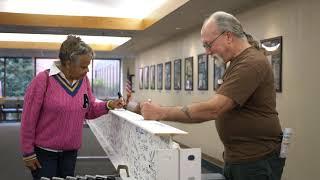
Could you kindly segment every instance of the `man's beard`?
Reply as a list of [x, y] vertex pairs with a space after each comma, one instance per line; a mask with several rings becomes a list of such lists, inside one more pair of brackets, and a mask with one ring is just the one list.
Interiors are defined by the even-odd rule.
[[225, 65], [225, 63], [222, 57], [216, 54], [212, 55], [212, 56], [214, 60], [215, 65], [217, 65], [219, 67]]

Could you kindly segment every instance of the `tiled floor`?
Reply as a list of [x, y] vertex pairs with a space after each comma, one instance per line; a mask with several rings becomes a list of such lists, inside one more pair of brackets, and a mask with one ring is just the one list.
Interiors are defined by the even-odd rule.
[[115, 175], [116, 173], [116, 171], [112, 164], [109, 160], [101, 159], [96, 159], [94, 160], [79, 160], [77, 161], [76, 170], [75, 174], [78, 175], [82, 176], [87, 174], [88, 175]]
[[[19, 142], [19, 135], [20, 123], [0, 123], [0, 135], [1, 139], [0, 154], [0, 159], [4, 162], [9, 162], [0, 164], [1, 174], [1, 179], [12, 179], [10, 180], [21, 179], [26, 180], [31, 179], [30, 172], [25, 168], [21, 159], [20, 147]], [[115, 170], [111, 162], [105, 159], [95, 159], [91, 160], [77, 160], [76, 173], [78, 175], [86, 175], [84, 174], [93, 175], [107, 175], [114, 174]], [[106, 156], [92, 133], [89, 128], [84, 128], [83, 137], [83, 146], [79, 152], [79, 156]], [[202, 159], [202, 173], [221, 173], [222, 169]]]
[[201, 163], [201, 171], [203, 174], [210, 173], [222, 173], [222, 168], [205, 160], [202, 160]]
[[[83, 175], [87, 174], [92, 175], [112, 175], [116, 173], [115, 169], [109, 160], [104, 160], [106, 159], [100, 160], [96, 160], [79, 160], [77, 161], [76, 174], [79, 175]], [[219, 167], [204, 160], [202, 160], [202, 164], [201, 171], [202, 174], [215, 173], [222, 173], [222, 169]]]

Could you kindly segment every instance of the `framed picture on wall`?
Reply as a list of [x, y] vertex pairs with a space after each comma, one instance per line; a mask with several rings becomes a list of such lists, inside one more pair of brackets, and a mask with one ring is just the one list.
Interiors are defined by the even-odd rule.
[[171, 90], [171, 60], [170, 62], [166, 62], [165, 65], [165, 89], [167, 90]]
[[153, 89], [154, 91], [155, 87], [155, 65], [151, 65], [150, 68], [150, 89]]
[[208, 55], [204, 54], [200, 54], [199, 56], [198, 54], [198, 90], [208, 90]]
[[149, 89], [149, 66], [145, 66], [143, 71], [144, 73], [143, 79], [144, 81], [144, 89]]
[[140, 68], [138, 69], [139, 73], [139, 89], [143, 89], [143, 68]]
[[174, 90], [181, 90], [181, 59], [176, 59], [178, 60], [174, 60]]
[[157, 88], [158, 90], [162, 90], [163, 88], [163, 64], [161, 63], [162, 64], [157, 64]]
[[185, 90], [190, 91], [194, 90], [193, 89], [193, 57], [187, 57], [189, 58], [185, 58], [185, 84], [184, 82], [185, 86]]
[[261, 40], [261, 46], [266, 50], [266, 54], [269, 61], [271, 65], [273, 70], [275, 83], [275, 87], [277, 92], [282, 92], [282, 36], [279, 36], [277, 37], [266, 39]]
[[225, 72], [226, 68], [226, 64], [222, 63], [220, 64], [215, 62], [215, 58], [217, 58], [213, 56], [214, 61], [213, 66], [214, 74], [214, 78], [213, 78], [214, 80], [213, 85], [214, 85], [213, 89], [216, 90], [217, 90], [220, 85], [221, 85], [223, 81], [222, 78]]

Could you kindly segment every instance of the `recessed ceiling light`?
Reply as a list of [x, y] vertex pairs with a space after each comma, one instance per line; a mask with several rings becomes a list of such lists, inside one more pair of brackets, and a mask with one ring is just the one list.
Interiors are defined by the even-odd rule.
[[[0, 48], [10, 48], [33, 49], [48, 49], [57, 50], [60, 48], [60, 44], [67, 38], [67, 35], [42, 34], [35, 34], [13, 33], [0, 33]], [[125, 43], [131, 39], [131, 37], [122, 37], [100, 36], [96, 36], [78, 35], [82, 40], [91, 46], [94, 50], [99, 51], [110, 51], [119, 46]]]
[[0, 12], [24, 13], [29, 14], [61, 15], [78, 16], [110, 17], [129, 18], [133, 18], [142, 19], [148, 16], [155, 10], [162, 6], [167, 0], [119, 0], [113, 1], [101, 0], [97, 1], [83, 0], [30, 0], [27, 1], [15, 0], [0, 1]]
[[[43, 42], [62, 43], [67, 37], [67, 35], [46, 34], [35, 34], [15, 33], [0, 33], [0, 41], [4, 41], [25, 42]], [[130, 37], [123, 37], [103, 36], [95, 36], [79, 35], [83, 41], [89, 44], [109, 44], [120, 45], [126, 42], [132, 38]]]

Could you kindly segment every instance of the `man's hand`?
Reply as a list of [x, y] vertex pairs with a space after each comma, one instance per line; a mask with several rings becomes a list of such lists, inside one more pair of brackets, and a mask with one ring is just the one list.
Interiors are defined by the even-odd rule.
[[24, 160], [24, 163], [26, 167], [33, 171], [39, 168], [42, 168], [40, 164], [40, 163], [37, 158], [35, 158], [28, 160]]
[[141, 113], [145, 120], [163, 120], [165, 117], [165, 112], [166, 110], [162, 107], [158, 106], [160, 105], [149, 103], [151, 102], [144, 102], [140, 104]]

